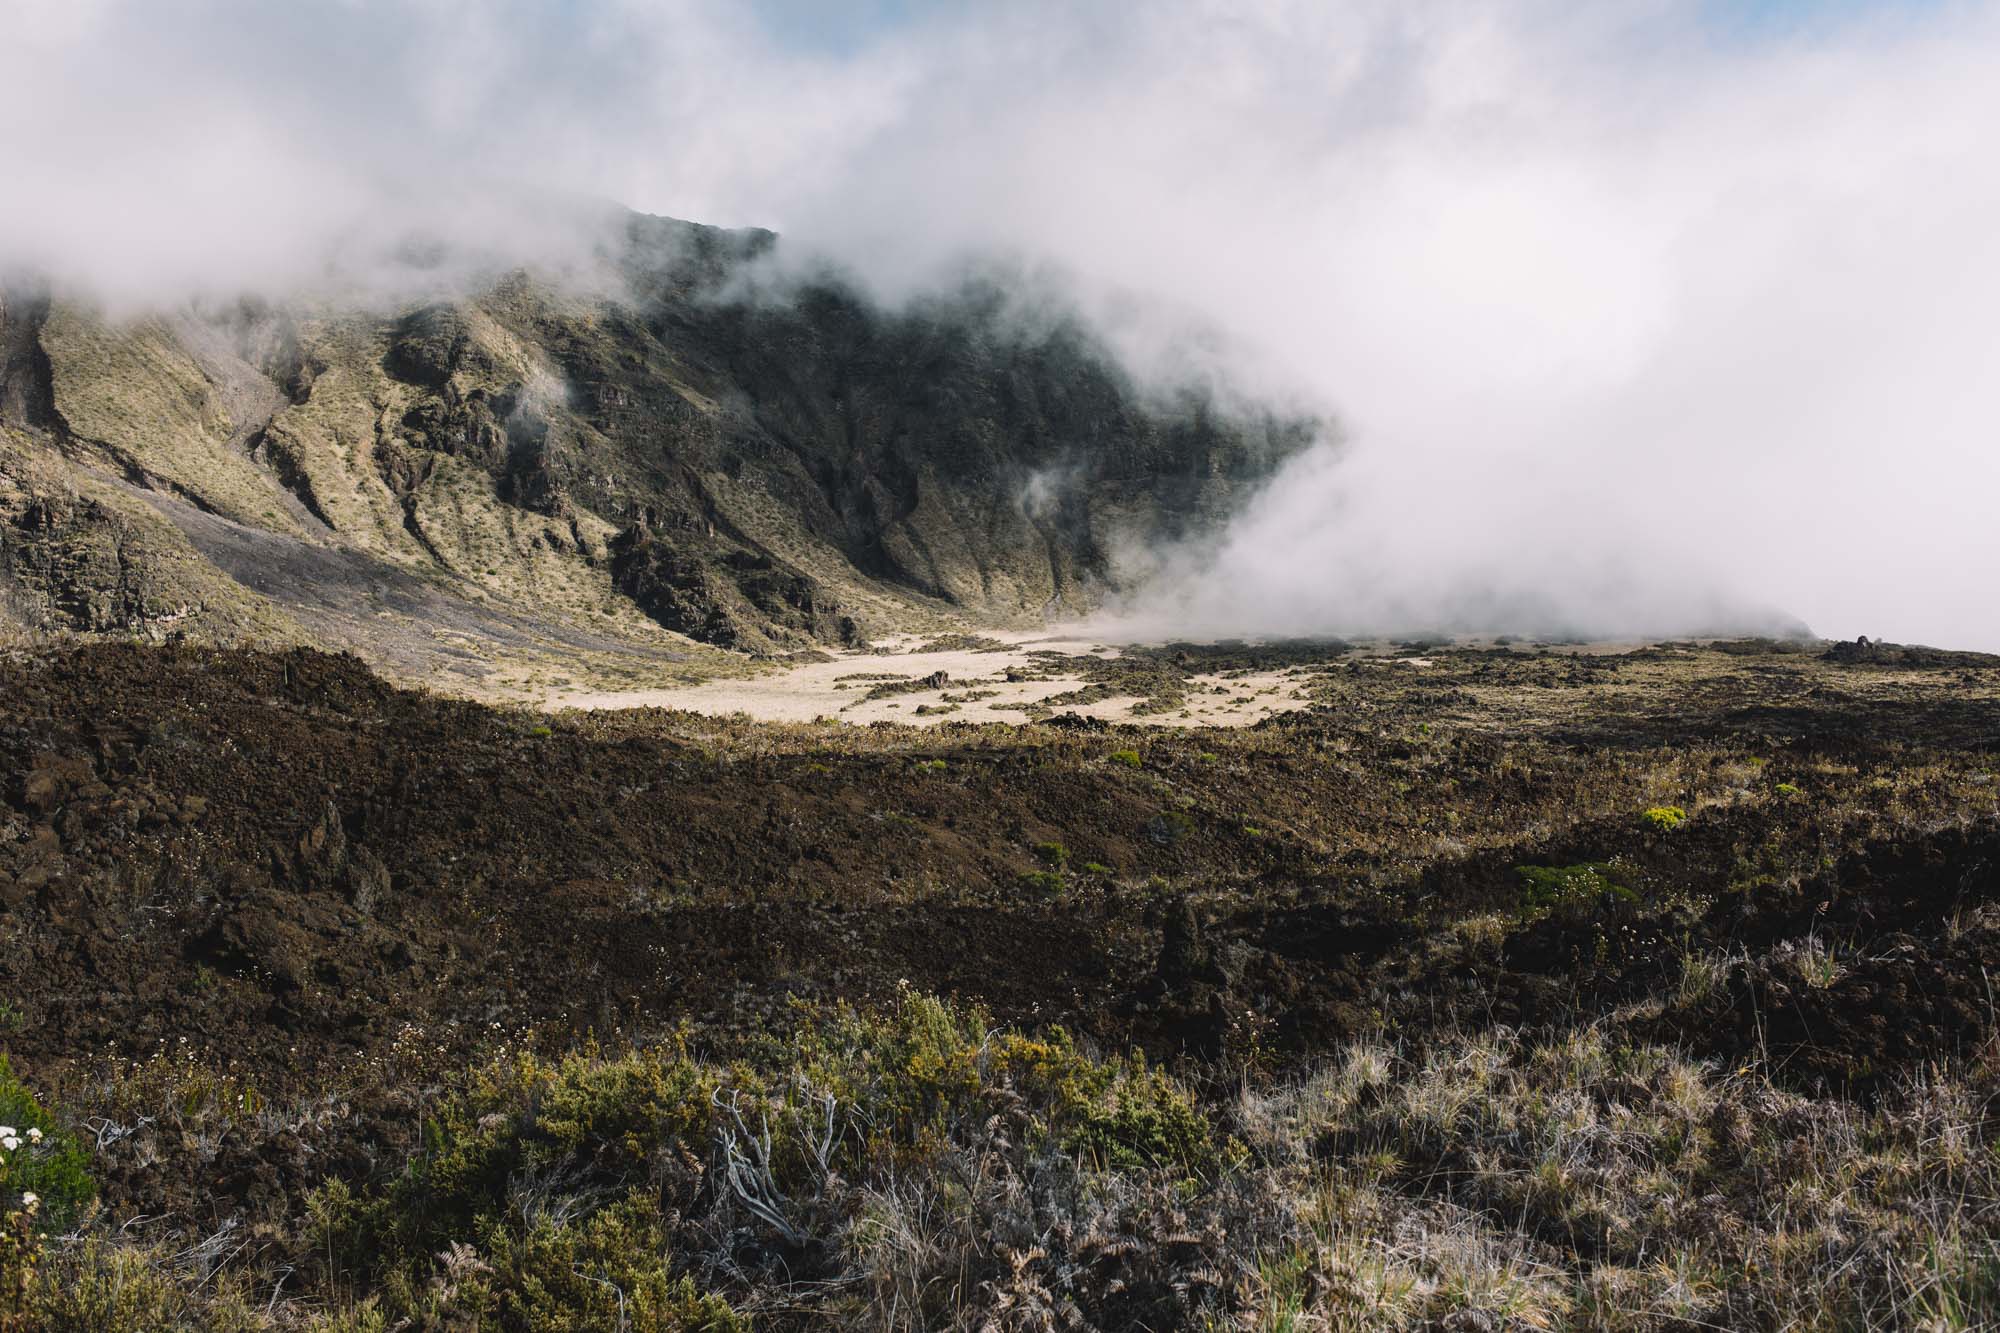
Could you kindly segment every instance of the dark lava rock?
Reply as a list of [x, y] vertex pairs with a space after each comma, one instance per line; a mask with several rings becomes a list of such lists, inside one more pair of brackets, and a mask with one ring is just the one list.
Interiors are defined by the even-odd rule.
[[1822, 660], [1849, 665], [1876, 665], [1929, 668], [1945, 667], [2000, 668], [2000, 655], [1966, 651], [1939, 649], [1921, 645], [1907, 645], [1876, 641], [1862, 636], [1853, 641], [1833, 643], [1822, 656]]

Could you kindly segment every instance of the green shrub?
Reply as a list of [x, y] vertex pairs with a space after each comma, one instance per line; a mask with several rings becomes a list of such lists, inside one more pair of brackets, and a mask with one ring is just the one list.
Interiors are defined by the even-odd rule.
[[908, 1146], [932, 1143], [950, 1123], [982, 1123], [997, 1107], [1025, 1105], [1032, 1115], [1031, 1135], [1075, 1151], [1092, 1153], [1105, 1165], [1169, 1165], [1189, 1173], [1203, 1168], [1213, 1157], [1211, 1128], [1184, 1086], [1139, 1058], [1092, 1059], [1063, 1028], [1032, 1036], [1009, 1031], [993, 1032], [983, 1010], [955, 1006], [910, 992], [891, 1011], [870, 1014], [841, 1009], [832, 1022], [810, 1029], [797, 1066], [811, 1084], [853, 1107], [893, 1143]]
[[1677, 828], [1689, 818], [1686, 810], [1677, 806], [1653, 806], [1642, 812], [1642, 817], [1650, 826], [1659, 831], [1668, 832]]
[[544, 1217], [519, 1235], [496, 1223], [490, 1224], [478, 1252], [461, 1248], [442, 1261], [452, 1294], [450, 1310], [425, 1312], [477, 1320], [481, 1326], [532, 1329], [540, 1333], [586, 1333], [619, 1327], [637, 1333], [731, 1333], [751, 1327], [720, 1298], [701, 1292], [690, 1278], [673, 1275], [669, 1253], [671, 1244], [655, 1201], [640, 1190], [578, 1224], [559, 1225]]
[[1023, 888], [1039, 893], [1051, 895], [1059, 894], [1064, 886], [1063, 876], [1058, 872], [1046, 870], [1032, 870], [1021, 873], [1019, 881]]
[[1778, 795], [1789, 798], [1801, 795], [1801, 788], [1791, 782], [1781, 782], [1775, 785], [1775, 790]]
[[653, 1154], [678, 1147], [704, 1152], [712, 1135], [714, 1076], [673, 1048], [605, 1060], [583, 1051], [551, 1063], [525, 1054], [478, 1069], [460, 1092], [446, 1099], [422, 1127], [419, 1151], [405, 1172], [377, 1199], [355, 1199], [337, 1184], [323, 1189], [311, 1204], [316, 1227], [326, 1249], [367, 1271], [429, 1256], [509, 1212], [512, 1189], [533, 1180], [562, 1179], [569, 1191], [621, 1193], [644, 1178]]
[[1073, 1153], [1097, 1169], [1169, 1169], [1182, 1180], [1207, 1177], [1218, 1165], [1217, 1136], [1187, 1087], [1141, 1059], [1087, 1056], [1060, 1028], [1035, 1037], [994, 1027], [987, 1013], [905, 990], [883, 1010], [801, 1005], [796, 1028], [755, 1038], [741, 1062], [724, 1067], [695, 1060], [679, 1045], [608, 1059], [588, 1051], [553, 1062], [516, 1054], [475, 1071], [437, 1105], [405, 1174], [369, 1191], [332, 1181], [309, 1199], [310, 1251], [331, 1267], [326, 1286], [367, 1296], [361, 1308], [382, 1326], [595, 1329], [732, 1329], [744, 1326], [731, 1308], [690, 1281], [676, 1251], [707, 1223], [681, 1210], [716, 1207], [701, 1164], [747, 1126], [772, 1188], [803, 1235], [837, 1227], [853, 1199], [827, 1183], [931, 1172], [1003, 1116], [1025, 1148]]
[[37, 1195], [36, 1222], [38, 1229], [56, 1234], [68, 1230], [96, 1194], [96, 1186], [88, 1173], [89, 1154], [73, 1137], [60, 1129], [55, 1120], [14, 1073], [6, 1056], [0, 1053], [0, 1125], [9, 1129], [14, 1148], [0, 1147], [0, 1213], [19, 1209], [26, 1194]]
[[1056, 841], [1038, 843], [1034, 849], [1037, 859], [1046, 867], [1059, 871], [1068, 863], [1070, 856], [1068, 849], [1061, 843]]
[[1210, 1156], [1211, 1128], [1185, 1089], [1160, 1072], [1138, 1065], [1115, 1072], [1110, 1089], [1076, 1108], [1077, 1123], [1062, 1137], [1065, 1148], [1085, 1154], [1100, 1165], [1114, 1169], [1165, 1166], [1193, 1170]]
[[1169, 846], [1178, 842], [1193, 830], [1193, 819], [1184, 811], [1176, 809], [1163, 810], [1151, 818], [1142, 830], [1149, 840], [1160, 846]]
[[1516, 866], [1516, 873], [1523, 879], [1522, 908], [1524, 912], [1594, 908], [1637, 900], [1637, 894], [1620, 881], [1618, 869], [1609, 863], [1585, 863], [1561, 867]]
[[907, 1143], [964, 1107], [980, 1088], [979, 1057], [987, 1021], [982, 1010], [956, 1008], [932, 997], [905, 990], [888, 1010], [868, 1013], [840, 1005], [795, 1033], [789, 1058], [808, 1083], [849, 1106], [863, 1108], [892, 1140]]
[[1135, 750], [1126, 749], [1113, 752], [1107, 756], [1109, 762], [1135, 769], [1142, 767], [1143, 760], [1140, 754]]

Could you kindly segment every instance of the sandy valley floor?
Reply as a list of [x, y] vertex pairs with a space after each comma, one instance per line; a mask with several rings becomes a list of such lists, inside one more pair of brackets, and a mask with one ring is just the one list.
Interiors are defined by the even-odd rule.
[[[988, 645], [925, 651], [923, 641], [909, 636], [828, 660], [775, 669], [762, 675], [656, 688], [607, 691], [555, 686], [539, 699], [548, 709], [662, 707], [719, 715], [741, 713], [760, 720], [809, 721], [822, 717], [860, 724], [885, 721], [922, 725], [944, 722], [1022, 722], [1030, 711], [1085, 685], [1081, 676], [1055, 668], [1049, 654], [1113, 658], [1121, 649], [1095, 640], [1048, 633], [991, 631], [982, 636]], [[1300, 678], [1288, 670], [1196, 675], [1184, 706], [1170, 711], [1133, 711], [1144, 700], [1130, 695], [1054, 705], [1059, 711], [1112, 720], [1159, 725], [1246, 726], [1275, 713], [1305, 707]], [[939, 684], [917, 686], [940, 672], [944, 678]]]

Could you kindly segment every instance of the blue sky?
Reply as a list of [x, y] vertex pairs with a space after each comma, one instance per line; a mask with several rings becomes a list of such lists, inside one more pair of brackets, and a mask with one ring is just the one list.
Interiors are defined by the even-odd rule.
[[806, 0], [758, 0], [771, 30], [790, 44], [809, 49], [845, 53], [867, 45], [871, 39], [917, 20], [920, 16], [962, 6], [961, 0]]
[[1839, 25], [1857, 18], [1903, 15], [1916, 16], [1939, 7], [1940, 0], [1705, 0], [1703, 6], [1716, 28], [1746, 35], [1786, 35]]
[[[861, 50], [876, 38], [928, 19], [978, 8], [995, 0], [756, 0], [773, 35], [797, 48], [839, 55]], [[1750, 41], [1802, 35], [1839, 26], [1856, 18], [1919, 14], [1937, 8], [1946, 0], [1695, 0], [1719, 33]]]

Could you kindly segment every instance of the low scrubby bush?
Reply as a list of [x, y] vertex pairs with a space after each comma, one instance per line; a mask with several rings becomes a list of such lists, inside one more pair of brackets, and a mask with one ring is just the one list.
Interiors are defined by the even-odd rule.
[[1991, 1199], [2000, 1193], [1987, 1072], [1937, 1077], [1887, 1093], [1879, 1107], [1786, 1091], [1755, 1068], [1721, 1066], [1594, 1029], [1436, 1033], [1419, 1044], [1365, 1038], [1333, 1049], [1296, 1075], [1198, 1094], [1140, 1057], [1101, 1057], [1063, 1031], [996, 1030], [984, 1013], [905, 990], [881, 1009], [801, 1006], [795, 1022], [746, 1041], [733, 1061], [703, 1058], [680, 1039], [612, 1054], [585, 1048], [557, 1060], [512, 1053], [464, 1072], [430, 1111], [420, 1144], [405, 1166], [368, 1185], [327, 1184], [311, 1201], [312, 1233], [261, 1278], [189, 1264], [186, 1251], [98, 1232], [70, 1242], [11, 1228], [0, 1236], [11, 1279], [0, 1291], [0, 1329], [318, 1329], [738, 1330], [745, 1328], [1223, 1327], [1391, 1329], [1433, 1327], [1986, 1327], [2000, 1312]]
[[1585, 912], [1636, 901], [1638, 894], [1622, 882], [1620, 868], [1611, 863], [1585, 863], [1560, 867], [1516, 866], [1516, 872], [1523, 882], [1521, 905], [1524, 914]]
[[1059, 1028], [1037, 1036], [994, 1030], [984, 1013], [907, 992], [883, 1011], [807, 1010], [797, 1028], [756, 1061], [719, 1065], [698, 1059], [679, 1041], [611, 1057], [586, 1050], [554, 1062], [519, 1053], [475, 1070], [426, 1119], [419, 1149], [404, 1172], [373, 1191], [331, 1183], [312, 1199], [314, 1250], [330, 1268], [326, 1280], [369, 1292], [385, 1317], [414, 1318], [424, 1310], [530, 1328], [605, 1327], [621, 1309], [631, 1327], [731, 1328], [730, 1282], [827, 1276], [882, 1183], [930, 1176], [976, 1144], [1005, 1147], [1013, 1171], [1028, 1179], [1047, 1171], [1136, 1172], [1195, 1183], [1226, 1169], [1227, 1155], [1189, 1088], [1137, 1057], [1093, 1057]]
[[67, 1230], [96, 1195], [96, 1186], [90, 1175], [88, 1153], [58, 1123], [14, 1073], [7, 1056], [0, 1053], [0, 1213], [32, 1207], [38, 1229], [55, 1232]]

